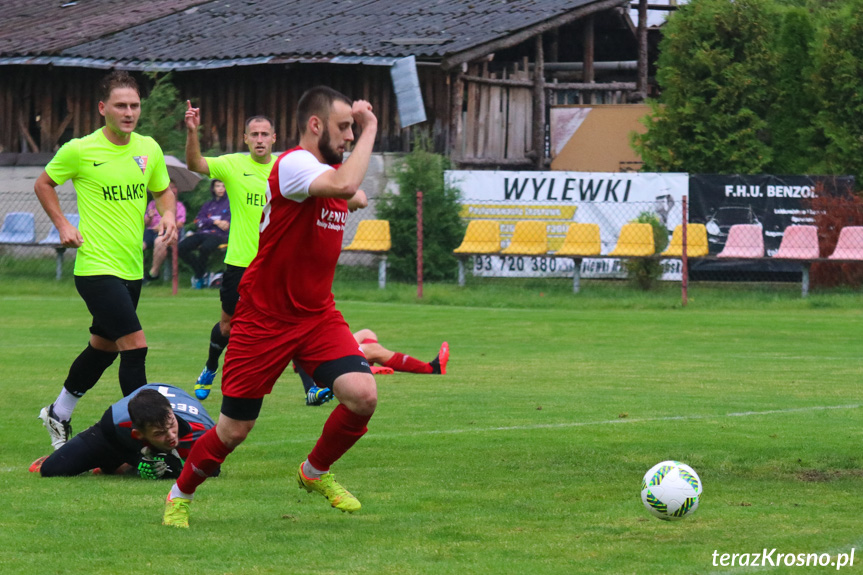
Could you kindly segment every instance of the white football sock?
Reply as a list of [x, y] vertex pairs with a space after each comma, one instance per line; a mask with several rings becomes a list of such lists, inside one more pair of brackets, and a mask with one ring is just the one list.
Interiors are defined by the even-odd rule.
[[194, 494], [186, 494], [180, 490], [176, 483], [172, 487], [170, 494], [171, 499], [178, 498], [182, 498], [191, 500]]
[[75, 396], [67, 391], [64, 386], [53, 405], [53, 411], [56, 417], [61, 421], [69, 421], [78, 401], [80, 398]]
[[327, 471], [322, 471], [315, 468], [310, 463], [308, 459], [303, 463], [302, 470], [303, 473], [307, 478], [315, 480], [320, 479], [321, 476], [327, 473]]

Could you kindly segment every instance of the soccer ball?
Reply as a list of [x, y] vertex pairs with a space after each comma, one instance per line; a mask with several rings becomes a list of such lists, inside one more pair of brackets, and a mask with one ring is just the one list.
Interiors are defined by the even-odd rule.
[[678, 520], [690, 515], [698, 508], [700, 497], [702, 493], [702, 483], [696, 472], [689, 466], [680, 462], [669, 460], [656, 464], [645, 475], [641, 484], [641, 499], [646, 509], [653, 515], [663, 520]]

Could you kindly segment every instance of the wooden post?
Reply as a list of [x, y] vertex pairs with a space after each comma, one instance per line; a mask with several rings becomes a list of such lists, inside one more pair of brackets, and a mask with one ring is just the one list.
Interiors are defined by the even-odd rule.
[[76, 137], [81, 137], [95, 130], [92, 124], [94, 111], [97, 107], [97, 103], [92, 91], [88, 90], [85, 86], [81, 86], [79, 92], [81, 101], [80, 105], [82, 118], [81, 121], [81, 132], [75, 134]]
[[[24, 108], [19, 108], [19, 115], [18, 119], [19, 129], [27, 146], [29, 146], [29, 151], [35, 153], [39, 151], [39, 148], [29, 132], [29, 127], [25, 121], [24, 116]], [[28, 151], [23, 146], [22, 147], [22, 151]]]
[[82, 89], [80, 79], [73, 79], [71, 87], [72, 101], [73, 104], [70, 110], [73, 114], [73, 137], [77, 138], [81, 134], [83, 133], [82, 120], [82, 110], [83, 106], [82, 99]]
[[638, 11], [637, 39], [638, 45], [637, 84], [637, 90], [642, 101], [646, 99], [648, 87], [648, 60], [647, 15], [647, 8], [648, 4], [647, 0], [639, 0]]
[[[584, 58], [583, 56], [583, 64], [582, 81], [585, 83], [595, 83], [594, 65], [595, 57], [595, 20], [593, 14], [584, 18], [583, 39], [582, 38]], [[591, 94], [591, 103], [593, 103], [593, 94]]]
[[245, 129], [246, 89], [246, 84], [242, 82], [234, 86], [238, 93], [238, 98], [235, 115], [236, 127], [234, 149], [241, 152], [246, 150], [243, 137]]
[[464, 86], [458, 71], [454, 71], [448, 78], [450, 85], [450, 126], [447, 141], [447, 147], [450, 151], [452, 160], [455, 161], [462, 156], [462, 113], [464, 93]]
[[554, 28], [549, 31], [549, 47], [547, 59], [550, 62], [559, 62], [559, 28]]
[[51, 83], [39, 81], [36, 85], [37, 89], [43, 92], [39, 97], [40, 107], [39, 111], [40, 115], [39, 128], [40, 126], [40, 147], [38, 151], [45, 152], [52, 152], [51, 136], [52, 136], [54, 123], [51, 90]]
[[542, 34], [535, 36], [535, 57], [533, 93], [534, 97], [533, 130], [532, 147], [535, 154], [535, 166], [539, 169], [544, 169], [545, 133], [545, 96], [544, 69], [543, 43]]

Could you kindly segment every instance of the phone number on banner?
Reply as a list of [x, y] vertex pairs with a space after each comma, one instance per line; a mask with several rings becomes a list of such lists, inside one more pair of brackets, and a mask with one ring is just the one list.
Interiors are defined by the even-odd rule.
[[[574, 259], [564, 258], [533, 256], [518, 256], [474, 255], [473, 275], [483, 277], [572, 277], [574, 272]], [[594, 278], [621, 279], [627, 277], [622, 259], [583, 258], [580, 265], [580, 274], [582, 278]], [[659, 261], [662, 269], [661, 281], [681, 281], [681, 261], [673, 259], [664, 259]]]
[[474, 256], [473, 274], [477, 276], [490, 277], [572, 277], [574, 269], [574, 261], [569, 258], [562, 258], [535, 256], [481, 256]]

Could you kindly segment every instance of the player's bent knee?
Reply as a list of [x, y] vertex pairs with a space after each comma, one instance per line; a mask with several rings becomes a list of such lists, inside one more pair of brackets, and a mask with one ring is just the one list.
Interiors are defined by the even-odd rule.
[[231, 448], [235, 447], [244, 441], [253, 427], [262, 407], [263, 398], [239, 398], [227, 396], [223, 396], [221, 411], [216, 430], [221, 441], [227, 446]]
[[379, 343], [369, 343], [365, 344], [362, 344], [361, 347], [368, 361], [372, 363], [383, 364], [392, 356], [392, 352], [388, 352]]
[[333, 390], [339, 402], [355, 413], [367, 415], [374, 413], [377, 405], [377, 390], [374, 377], [369, 374], [359, 373], [351, 373], [340, 376], [334, 383]]
[[231, 332], [231, 325], [230, 321], [224, 322], [226, 321], [220, 321], [220, 331], [223, 337], [229, 337]]
[[39, 471], [42, 477], [54, 477], [73, 476], [78, 474], [70, 472], [63, 464], [63, 458], [59, 457], [50, 457], [43, 462]]
[[371, 339], [377, 341], [377, 336], [372, 330], [368, 329], [362, 329], [354, 334], [355, 339], [361, 343], [366, 340]]
[[223, 414], [217, 426], [217, 433], [221, 441], [228, 447], [232, 449], [236, 447], [244, 441], [247, 437], [254, 425], [254, 421], [242, 422], [232, 421], [229, 423], [222, 423], [225, 418]]

